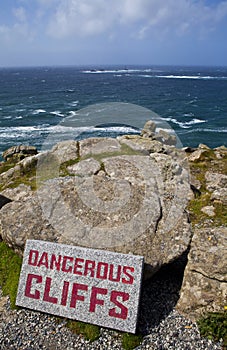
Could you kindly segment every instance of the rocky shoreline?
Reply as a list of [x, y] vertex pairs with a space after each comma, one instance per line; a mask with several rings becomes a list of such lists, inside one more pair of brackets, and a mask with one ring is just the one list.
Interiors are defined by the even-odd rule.
[[[6, 151], [3, 155], [5, 161], [0, 164], [0, 238], [22, 256], [26, 239], [41, 239], [56, 242], [144, 255], [146, 264], [138, 324], [138, 330], [143, 336], [143, 341], [136, 349], [152, 349], [156, 350], [173, 349], [185, 349], [218, 350], [224, 348], [222, 343], [215, 343], [200, 336], [196, 320], [210, 312], [224, 312], [227, 293], [226, 273], [227, 195], [227, 147], [221, 146], [213, 150], [202, 144], [196, 149], [189, 148], [179, 149], [175, 148], [176, 138], [163, 131], [155, 132], [155, 124], [149, 121], [145, 126], [140, 136], [128, 135], [116, 138], [90, 139], [79, 141], [65, 141], [58, 144], [48, 153], [37, 153], [34, 148], [16, 147]], [[44, 349], [122, 349], [120, 333], [102, 328], [100, 338], [91, 344], [79, 335], [73, 335], [65, 326], [65, 321], [56, 322], [54, 317], [34, 311], [24, 310], [10, 310], [8, 299], [0, 294], [0, 350], [10, 349], [33, 350]], [[78, 237], [75, 237], [75, 223], [77, 228]], [[121, 237], [117, 236], [121, 226]], [[82, 227], [78, 226], [78, 222], [83, 222]], [[89, 227], [85, 234], [84, 227]], [[130, 232], [137, 232], [132, 237]]]

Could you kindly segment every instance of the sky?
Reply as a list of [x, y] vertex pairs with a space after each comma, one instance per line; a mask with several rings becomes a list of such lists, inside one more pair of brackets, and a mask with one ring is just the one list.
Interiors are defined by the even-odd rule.
[[86, 0], [1, 0], [0, 5], [0, 67], [75, 65], [135, 65], [184, 65], [227, 66], [227, 0]]

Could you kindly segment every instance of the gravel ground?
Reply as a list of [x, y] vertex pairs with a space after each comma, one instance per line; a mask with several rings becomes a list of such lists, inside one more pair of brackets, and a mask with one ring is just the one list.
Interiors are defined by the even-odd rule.
[[[138, 323], [138, 329], [143, 335], [143, 342], [135, 349], [142, 350], [220, 350], [222, 349], [221, 343], [214, 343], [209, 340], [201, 338], [196, 324], [187, 319], [178, 313], [174, 308], [179, 297], [179, 292], [182, 280], [182, 266], [176, 265], [162, 270], [152, 279], [146, 282], [143, 286], [140, 307], [140, 313]], [[73, 334], [69, 329], [65, 327], [65, 321], [57, 322], [53, 316], [25, 309], [15, 310], [11, 310], [8, 298], [3, 298], [0, 291], [0, 350], [65, 350], [72, 350], [76, 349], [85, 350], [122, 350], [120, 334], [115, 331], [101, 328], [101, 335], [99, 339], [92, 343], [86, 340], [80, 335]]]

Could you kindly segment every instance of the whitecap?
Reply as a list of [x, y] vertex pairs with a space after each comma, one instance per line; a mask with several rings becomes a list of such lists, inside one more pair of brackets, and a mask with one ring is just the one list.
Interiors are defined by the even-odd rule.
[[38, 109], [36, 110], [35, 110], [31, 113], [34, 115], [36, 115], [42, 113], [46, 113], [46, 110], [42, 109]]
[[73, 101], [69, 103], [69, 106], [76, 107], [78, 105], [79, 101], [77, 100], [78, 101]]
[[69, 117], [72, 117], [77, 115], [79, 114], [75, 111], [69, 111], [68, 113]]
[[177, 120], [177, 119], [170, 117], [166, 117], [168, 118], [161, 118], [164, 120], [169, 121], [180, 126], [182, 128], [189, 128], [194, 124], [203, 123], [207, 122], [207, 120], [203, 120], [196, 118], [192, 119], [191, 121], [187, 121], [183, 122]]
[[155, 75], [156, 78], [174, 79], [191, 79], [212, 80], [227, 79], [227, 77], [223, 76], [202, 76], [198, 75], [194, 76], [180, 75]]
[[56, 116], [64, 117], [64, 113], [63, 115], [60, 111], [53, 111], [49, 113]]

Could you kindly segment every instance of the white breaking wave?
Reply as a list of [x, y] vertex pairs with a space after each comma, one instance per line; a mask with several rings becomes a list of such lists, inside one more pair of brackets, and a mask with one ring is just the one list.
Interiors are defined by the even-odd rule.
[[78, 105], [79, 101], [77, 100], [78, 101], [73, 101], [69, 103], [69, 106], [76, 107]]
[[54, 112], [50, 112], [50, 114], [62, 117], [64, 117], [64, 113], [63, 115], [60, 111], [52, 111]]
[[46, 113], [46, 110], [42, 109], [37, 109], [32, 112], [33, 115], [37, 115], [41, 113]]
[[114, 74], [129, 73], [148, 72], [146, 73], [153, 72], [160, 72], [160, 70], [153, 69], [149, 68], [145, 69], [130, 69], [124, 68], [126, 69], [99, 69], [92, 69], [83, 71], [83, 73], [95, 74], [110, 73]]
[[[73, 117], [79, 114], [75, 111], [69, 111], [68, 114], [69, 117]], [[78, 119], [73, 119], [76, 120]]]
[[[227, 133], [227, 128], [222, 128], [212, 129], [204, 128], [206, 129], [201, 128], [197, 128], [195, 129], [191, 129], [184, 132], [184, 134], [187, 133], [187, 134], [190, 133], [200, 132], [204, 133], [208, 132], [215, 133]], [[179, 134], [181, 133], [180, 131]]]
[[170, 121], [173, 123], [177, 124], [178, 125], [182, 128], [190, 128], [192, 125], [200, 123], [204, 123], [208, 121], [207, 120], [203, 120], [196, 118], [193, 119], [189, 121], [181, 122], [174, 118], [169, 117], [167, 118], [162, 118], [163, 120]]
[[[155, 75], [154, 77], [158, 78], [173, 79], [189, 79], [208, 80], [227, 79], [227, 77], [223, 76], [220, 77], [216, 76], [202, 76], [198, 75], [194, 76], [180, 75]], [[153, 76], [147, 75], [143, 77], [151, 77]]]

